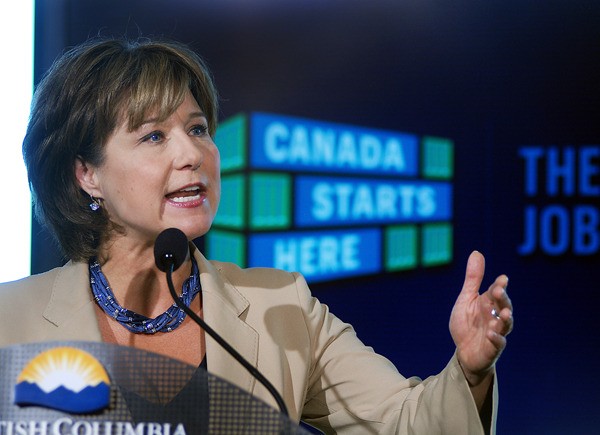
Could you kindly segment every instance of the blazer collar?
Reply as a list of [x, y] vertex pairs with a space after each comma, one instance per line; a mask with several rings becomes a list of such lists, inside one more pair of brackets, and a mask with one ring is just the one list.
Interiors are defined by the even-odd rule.
[[[242, 319], [249, 306], [248, 300], [230, 283], [226, 280], [218, 269], [203, 256], [195, 246], [191, 243], [191, 251], [199, 267], [202, 290], [204, 320], [213, 329], [251, 364], [256, 367], [258, 359], [258, 333]], [[54, 282], [50, 300], [43, 313], [44, 318], [54, 325], [54, 328], [48, 328], [47, 341], [64, 340], [101, 341], [101, 335], [97, 323], [94, 302], [90, 289], [88, 264], [84, 262], [68, 262], [59, 272]], [[227, 379], [246, 391], [252, 391], [256, 382], [253, 376], [246, 370], [224, 349], [206, 333], [206, 351], [208, 368], [211, 373]]]
[[[200, 270], [202, 290], [204, 319], [208, 325], [236, 350], [251, 364], [256, 368], [258, 359], [258, 333], [242, 319], [249, 306], [248, 300], [240, 293], [236, 287], [226, 280], [218, 268], [208, 261], [194, 246], [192, 250]], [[206, 333], [206, 351], [208, 368], [211, 373], [226, 379], [247, 391], [252, 391], [255, 384], [255, 378], [244, 368], [225, 350]]]
[[94, 308], [94, 303], [89, 284], [89, 272], [87, 263], [70, 261], [60, 269], [54, 282], [50, 299], [43, 313], [44, 318], [54, 325], [54, 328], [48, 328], [46, 341], [62, 340], [102, 341], [97, 323]]

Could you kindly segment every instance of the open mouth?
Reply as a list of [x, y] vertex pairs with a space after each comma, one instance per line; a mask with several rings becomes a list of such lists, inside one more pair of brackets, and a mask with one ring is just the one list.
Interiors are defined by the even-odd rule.
[[182, 204], [200, 200], [205, 191], [204, 186], [194, 185], [196, 186], [191, 186], [166, 195], [167, 199], [173, 202]]

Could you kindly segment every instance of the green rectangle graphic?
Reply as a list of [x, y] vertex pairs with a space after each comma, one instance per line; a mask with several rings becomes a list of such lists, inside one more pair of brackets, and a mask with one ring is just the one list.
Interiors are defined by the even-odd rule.
[[239, 114], [227, 120], [220, 124], [215, 135], [214, 141], [219, 150], [221, 161], [221, 169], [222, 173], [243, 169], [247, 166], [247, 136], [248, 126], [247, 118], [244, 114]]
[[425, 266], [435, 266], [443, 264], [447, 264], [451, 262], [453, 257], [453, 226], [449, 223], [437, 223], [433, 224], [424, 225], [422, 229], [422, 264]]
[[244, 229], [246, 222], [246, 176], [241, 174], [223, 176], [221, 182], [222, 200], [220, 201], [219, 208], [214, 220], [214, 226], [240, 230]]
[[418, 251], [417, 247], [418, 239], [417, 225], [404, 225], [402, 226], [390, 226], [385, 229], [385, 254], [384, 258], [385, 264], [385, 270], [390, 271], [395, 271], [415, 268], [418, 263]]
[[451, 140], [437, 137], [425, 136], [422, 142], [422, 174], [424, 178], [441, 179], [448, 180], [453, 178], [454, 172], [454, 145]]
[[258, 230], [285, 229], [289, 228], [291, 224], [291, 191], [292, 181], [289, 175], [282, 173], [252, 173], [250, 176], [250, 210], [249, 212], [251, 229]]
[[205, 235], [205, 248], [207, 259], [234, 263], [242, 267], [246, 267], [246, 239], [243, 234], [213, 229]]

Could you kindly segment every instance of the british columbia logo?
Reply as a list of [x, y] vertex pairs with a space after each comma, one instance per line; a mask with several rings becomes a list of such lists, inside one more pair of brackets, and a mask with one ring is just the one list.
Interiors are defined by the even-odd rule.
[[15, 405], [35, 405], [66, 412], [79, 414], [95, 412], [108, 407], [110, 398], [110, 382], [107, 373], [98, 360], [88, 353], [74, 347], [57, 347], [43, 352], [32, 358], [17, 377], [15, 389]]

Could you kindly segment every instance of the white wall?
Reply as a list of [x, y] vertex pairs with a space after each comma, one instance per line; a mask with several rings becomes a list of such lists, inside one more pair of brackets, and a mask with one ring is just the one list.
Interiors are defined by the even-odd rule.
[[24, 164], [21, 152], [21, 146], [28, 118], [33, 84], [34, 6], [35, 0], [19, 0], [0, 2], [0, 16], [4, 17], [0, 30], [0, 54], [1, 58], [0, 79], [0, 130], [2, 134], [0, 138], [0, 201], [2, 205], [0, 211], [0, 282], [10, 281], [29, 275], [30, 271], [31, 219], [31, 201]]

